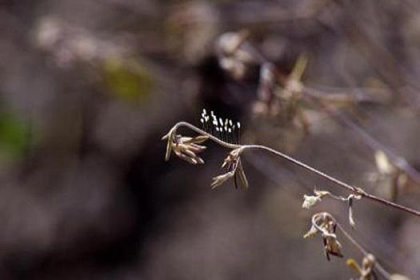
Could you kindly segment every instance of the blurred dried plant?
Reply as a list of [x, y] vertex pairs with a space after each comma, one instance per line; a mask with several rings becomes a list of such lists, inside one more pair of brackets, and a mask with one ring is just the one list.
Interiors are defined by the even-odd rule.
[[372, 280], [377, 279], [377, 277], [373, 269], [376, 261], [375, 257], [371, 254], [369, 254], [363, 258], [361, 267], [354, 259], [348, 259], [347, 261], [347, 265], [358, 273], [359, 277], [358, 279], [361, 280]]
[[349, 196], [345, 197], [335, 195], [328, 191], [314, 190], [314, 196], [310, 195], [304, 195], [304, 201], [302, 205], [302, 209], [303, 208], [309, 209], [322, 200], [323, 197], [328, 196], [334, 199], [341, 201], [347, 202], [348, 206], [348, 212], [349, 224], [353, 227], [355, 227], [355, 221], [353, 215], [353, 200], [355, 199], [359, 200], [362, 198], [361, 195], [350, 194]]
[[214, 177], [211, 186], [213, 189], [221, 185], [229, 179], [234, 177], [234, 182], [235, 188], [238, 188], [238, 184], [241, 188], [248, 189], [248, 181], [245, 174], [240, 158], [241, 148], [237, 148], [239, 149], [232, 150], [225, 159], [222, 165], [222, 168], [226, 167], [227, 172], [221, 175]]
[[249, 32], [245, 31], [233, 32], [229, 32], [224, 34], [219, 37], [216, 43], [216, 54], [219, 60], [219, 64], [221, 68], [228, 72], [234, 79], [240, 80], [244, 78], [251, 65], [256, 63], [254, 56], [245, 48], [243, 46], [249, 36]]
[[373, 182], [376, 186], [378, 193], [387, 198], [393, 201], [397, 199], [398, 194], [406, 189], [408, 185], [408, 180], [409, 178], [405, 171], [400, 169], [392, 163], [386, 154], [383, 151], [379, 150], [375, 152], [375, 161], [377, 169], [377, 172], [369, 174], [369, 180]]
[[193, 138], [191, 137], [184, 137], [180, 135], [177, 135], [173, 132], [168, 133], [170, 134], [164, 136], [163, 139], [167, 139], [167, 145], [165, 157], [165, 160], [168, 161], [172, 152], [174, 152], [176, 156], [192, 164], [204, 164], [204, 160], [196, 154], [206, 150], [206, 146], [198, 145], [204, 143], [208, 138], [207, 136], [203, 135], [198, 136]]
[[[242, 81], [251, 68], [257, 65], [260, 69], [257, 97], [252, 107], [253, 117], [260, 122], [273, 121], [278, 125], [297, 124], [307, 135], [310, 131], [311, 120], [305, 115], [308, 110], [318, 111], [334, 119], [339, 123], [349, 127], [360, 135], [365, 144], [376, 151], [375, 157], [378, 169], [377, 180], [386, 180], [391, 182], [391, 188], [395, 194], [389, 198], [394, 200], [398, 190], [404, 189], [407, 181], [411, 176], [415, 181], [420, 175], [402, 158], [394, 155], [387, 149], [378, 149], [382, 144], [372, 137], [351, 119], [344, 116], [340, 111], [344, 109], [357, 116], [357, 107], [364, 102], [370, 102], [378, 104], [385, 104], [388, 100], [367, 90], [362, 93], [343, 90], [338, 93], [326, 93], [307, 86], [302, 79], [308, 64], [308, 56], [303, 54], [298, 57], [290, 73], [285, 74], [278, 71], [276, 64], [267, 60], [262, 54], [247, 41], [250, 35], [247, 30], [222, 34], [216, 42], [215, 52], [218, 58], [220, 67], [224, 70], [235, 80]], [[168, 140], [167, 156], [172, 151], [183, 159], [193, 164], [204, 162], [201, 158], [197, 159], [196, 153], [201, 152], [202, 148], [194, 150], [188, 147], [180, 148], [176, 145], [185, 144], [177, 141], [182, 138], [175, 133], [179, 127], [187, 127], [199, 135], [188, 140], [203, 136], [221, 146], [230, 150], [221, 167], [226, 168], [226, 172], [213, 178], [211, 185], [213, 189], [233, 178], [235, 187], [248, 188], [248, 183], [241, 161], [241, 156], [251, 150], [263, 151], [288, 161], [330, 182], [349, 193], [345, 196], [336, 195], [328, 191], [320, 190], [315, 190], [313, 195], [304, 195], [303, 208], [309, 209], [327, 197], [348, 203], [348, 221], [352, 228], [356, 227], [353, 213], [354, 201], [366, 199], [380, 203], [384, 206], [402, 211], [420, 218], [420, 211], [396, 203], [369, 193], [365, 189], [348, 184], [292, 157], [275, 149], [262, 145], [233, 144], [226, 141], [222, 133], [215, 133], [211, 131], [205, 131], [187, 122], [179, 122], [172, 127], [170, 131], [163, 139]], [[361, 266], [352, 258], [346, 263], [356, 271], [362, 280], [376, 279], [377, 272], [387, 279], [397, 279], [400, 275], [388, 273], [379, 263], [374, 255], [365, 250], [337, 221], [329, 212], [322, 212], [313, 215], [310, 230], [305, 234], [305, 238], [320, 234], [322, 238], [325, 257], [330, 261], [330, 256], [343, 257], [343, 247], [338, 240], [337, 228], [364, 256]], [[224, 121], [215, 119], [216, 127], [220, 131], [219, 124], [223, 132]], [[210, 116], [204, 115], [202, 122], [205, 126]]]
[[[347, 197], [337, 196], [328, 191], [323, 191], [315, 190], [313, 195], [304, 195], [304, 202], [302, 207], [309, 209], [310, 208], [327, 196], [338, 200], [347, 202], [349, 211], [348, 215], [350, 224], [353, 228], [355, 224], [353, 213], [353, 200], [367, 199], [378, 202], [386, 206], [406, 212], [420, 218], [420, 211], [415, 210], [378, 197], [368, 193], [361, 188], [352, 186], [320, 171], [292, 157], [268, 147], [261, 145], [245, 145], [228, 143], [209, 133], [187, 122], [179, 122], [170, 129], [170, 131], [161, 139], [167, 141], [167, 145], [165, 159], [168, 160], [172, 152], [182, 159], [192, 164], [203, 164], [205, 161], [196, 154], [205, 150], [205, 146], [199, 145], [206, 141], [210, 140], [223, 147], [231, 150], [228, 154], [223, 163], [221, 168], [226, 168], [227, 172], [221, 175], [214, 177], [211, 186], [213, 189], [221, 185], [233, 177], [236, 189], [239, 186], [244, 189], [248, 189], [248, 183], [242, 165], [240, 156], [246, 151], [251, 150], [258, 150], [265, 151], [286, 160], [315, 174], [327, 180], [351, 193]], [[324, 252], [329, 261], [331, 256], [343, 257], [341, 244], [337, 238], [336, 231], [338, 227], [348, 239], [366, 256], [368, 256], [367, 251], [351, 237], [329, 212], [322, 212], [312, 215], [312, 225], [309, 231], [305, 234], [305, 238], [320, 234], [323, 240]], [[373, 258], [366, 257], [366, 261], [359, 268], [362, 279], [371, 279], [370, 276], [374, 275], [372, 271], [374, 262], [367, 262]], [[176, 134], [179, 127], [185, 127], [190, 129], [198, 134], [198, 136], [192, 137], [187, 137]], [[390, 275], [380, 265], [376, 263], [376, 267], [385, 275]], [[355, 262], [350, 261], [350, 266], [357, 268]]]
[[342, 246], [338, 240], [336, 234], [337, 224], [335, 220], [332, 215], [326, 212], [321, 212], [323, 213], [318, 213], [312, 216], [312, 225], [310, 229], [304, 236], [304, 238], [312, 237], [319, 233], [322, 237], [324, 246], [324, 252], [327, 260], [330, 260], [330, 255], [339, 257], [343, 257], [341, 250]]

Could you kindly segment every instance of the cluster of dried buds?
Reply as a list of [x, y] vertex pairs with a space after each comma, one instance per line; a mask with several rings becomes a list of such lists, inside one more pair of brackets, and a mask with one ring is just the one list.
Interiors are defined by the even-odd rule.
[[[172, 152], [178, 157], [192, 164], [204, 164], [204, 160], [200, 157], [197, 154], [205, 150], [206, 146], [199, 145], [208, 140], [209, 136], [201, 135], [194, 137], [185, 137], [177, 134], [174, 128], [161, 139], [163, 140], [167, 140], [167, 145], [165, 157], [165, 160], [168, 161]], [[232, 178], [234, 179], [235, 189], [239, 186], [244, 189], [248, 189], [248, 182], [242, 165], [240, 156], [243, 148], [238, 148], [231, 151], [225, 159], [222, 165], [222, 168], [226, 168], [227, 172], [221, 175], [214, 177], [211, 186], [212, 188], [216, 188]]]
[[176, 156], [192, 164], [204, 164], [204, 160], [200, 157], [197, 154], [205, 150], [207, 148], [200, 144], [204, 143], [208, 138], [208, 136], [204, 136], [202, 135], [194, 137], [184, 137], [175, 133], [172, 129], [169, 133], [162, 138], [163, 140], [167, 140], [167, 145], [165, 157], [165, 160], [168, 161], [172, 152], [174, 152]]
[[355, 227], [355, 223], [353, 215], [353, 200], [355, 199], [359, 200], [363, 197], [359, 194], [351, 194], [346, 197], [338, 196], [333, 194], [328, 191], [320, 190], [314, 190], [314, 195], [304, 195], [304, 201], [302, 205], [302, 208], [309, 209], [314, 206], [319, 202], [326, 196], [328, 196], [334, 199], [342, 201], [347, 202], [348, 206], [348, 210], [349, 224], [353, 227]]
[[332, 215], [326, 212], [321, 212], [313, 215], [312, 220], [312, 225], [310, 229], [304, 236], [304, 238], [312, 237], [319, 233], [321, 234], [323, 241], [324, 246], [324, 250], [327, 260], [330, 260], [330, 255], [339, 257], [343, 257], [341, 250], [342, 246], [337, 239], [336, 232], [337, 225], [336, 221]]
[[373, 280], [377, 279], [377, 277], [373, 269], [375, 265], [376, 261], [375, 257], [371, 254], [367, 254], [363, 259], [361, 267], [354, 259], [348, 259], [347, 261], [347, 265], [358, 273], [359, 277], [358, 279], [361, 280]]
[[221, 175], [214, 177], [211, 186], [212, 188], [216, 188], [224, 183], [228, 180], [232, 178], [234, 179], [235, 188], [238, 188], [238, 184], [243, 189], [248, 189], [248, 182], [242, 165], [240, 156], [242, 149], [238, 148], [239, 149], [232, 150], [225, 159], [222, 165], [222, 168], [226, 168], [227, 172]]

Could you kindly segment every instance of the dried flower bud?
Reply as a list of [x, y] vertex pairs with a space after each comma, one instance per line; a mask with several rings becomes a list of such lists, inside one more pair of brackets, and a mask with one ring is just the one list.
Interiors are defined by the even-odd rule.
[[318, 232], [317, 228], [316, 228], [313, 224], [310, 229], [307, 233], [305, 233], [304, 237], [305, 239], [308, 238], [314, 237]]
[[302, 205], [302, 208], [304, 208], [308, 209], [312, 207], [317, 203], [321, 201], [321, 198], [318, 196], [314, 196], [304, 195], [304, 201]]
[[162, 138], [163, 140], [167, 140], [166, 152], [165, 157], [165, 161], [169, 160], [171, 153], [174, 152], [176, 156], [192, 164], [204, 164], [204, 160], [196, 154], [205, 150], [206, 148], [205, 146], [199, 145], [207, 140], [209, 136], [202, 136], [202, 135], [195, 137], [184, 137], [180, 135], [176, 135], [176, 131], [172, 129], [169, 133]]
[[324, 242], [325, 254], [328, 260], [330, 260], [330, 259], [329, 255], [333, 255], [339, 257], [343, 257], [343, 256], [341, 252], [342, 247], [338, 240], [336, 238], [335, 234], [333, 235], [324, 237]]
[[353, 228], [355, 227], [355, 223], [353, 215], [353, 206], [352, 208], [353, 201], [353, 197], [350, 197], [349, 195], [348, 204], [349, 208], [348, 215], [349, 219], [349, 223]]
[[304, 201], [302, 205], [302, 208], [304, 208], [308, 209], [312, 207], [317, 203], [321, 201], [324, 196], [329, 195], [333, 197], [336, 197], [329, 192], [327, 191], [314, 190], [314, 192], [315, 196], [305, 195], [304, 196]]
[[235, 188], [238, 188], [238, 184], [243, 188], [248, 188], [248, 181], [245, 174], [241, 161], [240, 156], [242, 149], [239, 148], [232, 151], [229, 154], [224, 160], [222, 167], [227, 169], [227, 173], [214, 177], [211, 185], [213, 189], [214, 188], [218, 187], [229, 179], [233, 177], [234, 179]]
[[242, 188], [247, 189], [249, 185], [244, 170], [242, 166], [241, 160], [239, 158], [238, 166], [235, 173], [235, 187], [237, 187], [237, 182], [236, 178], [239, 177], [240, 185]]
[[[302, 208], [304, 208], [308, 209], [312, 207], [317, 203], [321, 201], [323, 197], [328, 196], [337, 200], [348, 202], [348, 206], [349, 212], [348, 211], [349, 222], [352, 227], [355, 227], [355, 221], [353, 215], [353, 200], [356, 199], [361, 199], [361, 195], [351, 194], [347, 197], [338, 196], [333, 194], [328, 191], [318, 190], [315, 189], [314, 192], [315, 196], [305, 195], [304, 196], [304, 201], [302, 205]], [[356, 189], [359, 193], [363, 193], [364, 191], [360, 189], [356, 188]]]
[[172, 128], [169, 132], [169, 133], [162, 137], [162, 140], [167, 140], [166, 150], [165, 157], [165, 161], [167, 161], [171, 158], [170, 157], [172, 150], [172, 143], [174, 142], [176, 135], [174, 130]]
[[212, 182], [211, 185], [211, 186], [213, 189], [221, 185], [229, 179], [233, 177], [234, 175], [234, 171], [232, 171], [221, 175], [214, 177]]
[[304, 235], [304, 239], [305, 238], [311, 237], [320, 232], [323, 240], [324, 250], [327, 260], [330, 260], [330, 255], [339, 257], [343, 257], [341, 251], [342, 247], [340, 243], [337, 239], [337, 237], [335, 233], [337, 224], [335, 220], [332, 215], [326, 212], [321, 212], [323, 213], [318, 213], [312, 216], [312, 224], [311, 229]]

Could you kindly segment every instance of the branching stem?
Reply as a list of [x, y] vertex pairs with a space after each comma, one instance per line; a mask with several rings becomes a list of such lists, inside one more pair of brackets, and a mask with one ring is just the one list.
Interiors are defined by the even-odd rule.
[[201, 135], [207, 136], [211, 140], [219, 145], [228, 149], [241, 149], [243, 152], [247, 150], [261, 150], [266, 151], [274, 155], [278, 156], [327, 180], [333, 183], [350, 192], [360, 196], [393, 208], [409, 213], [418, 217], [420, 217], [420, 211], [398, 204], [365, 192], [364, 190], [358, 187], [352, 186], [315, 168], [308, 165], [288, 155], [281, 152], [265, 146], [261, 145], [244, 145], [234, 144], [226, 142], [187, 122], [178, 122], [163, 139], [165, 139], [172, 133], [176, 132], [177, 129], [181, 127], [186, 127], [192, 130]]

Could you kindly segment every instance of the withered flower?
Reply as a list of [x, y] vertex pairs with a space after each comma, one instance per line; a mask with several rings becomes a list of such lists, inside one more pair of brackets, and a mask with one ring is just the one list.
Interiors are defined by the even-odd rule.
[[228, 180], [233, 177], [234, 181], [235, 188], [238, 188], [238, 183], [242, 188], [247, 189], [248, 187], [248, 181], [245, 174], [240, 158], [240, 154], [242, 150], [239, 148], [230, 152], [228, 156], [225, 159], [222, 165], [222, 168], [226, 167], [227, 172], [221, 175], [214, 177], [211, 186], [213, 189], [221, 185]]
[[327, 260], [330, 260], [330, 255], [339, 257], [343, 257], [341, 251], [342, 247], [335, 234], [336, 230], [337, 224], [335, 220], [332, 215], [327, 212], [318, 213], [312, 216], [312, 224], [311, 228], [304, 236], [304, 238], [311, 237], [315, 235], [316, 233], [320, 233], [323, 239], [324, 250]]
[[205, 150], [207, 148], [201, 144], [207, 140], [209, 136], [204, 136], [202, 135], [194, 137], [186, 137], [176, 134], [172, 129], [169, 133], [162, 138], [163, 140], [167, 140], [167, 145], [166, 149], [165, 160], [168, 161], [172, 152], [174, 152], [176, 156], [192, 164], [204, 164], [204, 160], [200, 157], [197, 154]]
[[322, 200], [320, 196], [316, 196], [306, 195], [305, 193], [304, 197], [304, 201], [302, 205], [302, 208], [309, 209]]
[[336, 235], [335, 234], [333, 235], [323, 236], [324, 250], [327, 260], [330, 260], [330, 255], [333, 255], [341, 258], [343, 256], [341, 252], [342, 246], [338, 240], [337, 239]]
[[[322, 200], [325, 196], [328, 196], [337, 200], [339, 200], [344, 201], [348, 203], [349, 215], [349, 221], [350, 225], [354, 228], [355, 226], [355, 222], [353, 212], [353, 200], [355, 199], [359, 200], [363, 197], [359, 194], [351, 194], [347, 197], [339, 196], [333, 194], [328, 191], [320, 190], [316, 190], [315, 188], [314, 193], [316, 195], [304, 195], [304, 201], [302, 205], [302, 208], [310, 209], [312, 207]], [[361, 190], [357, 189], [358, 192], [363, 193], [363, 190]]]

